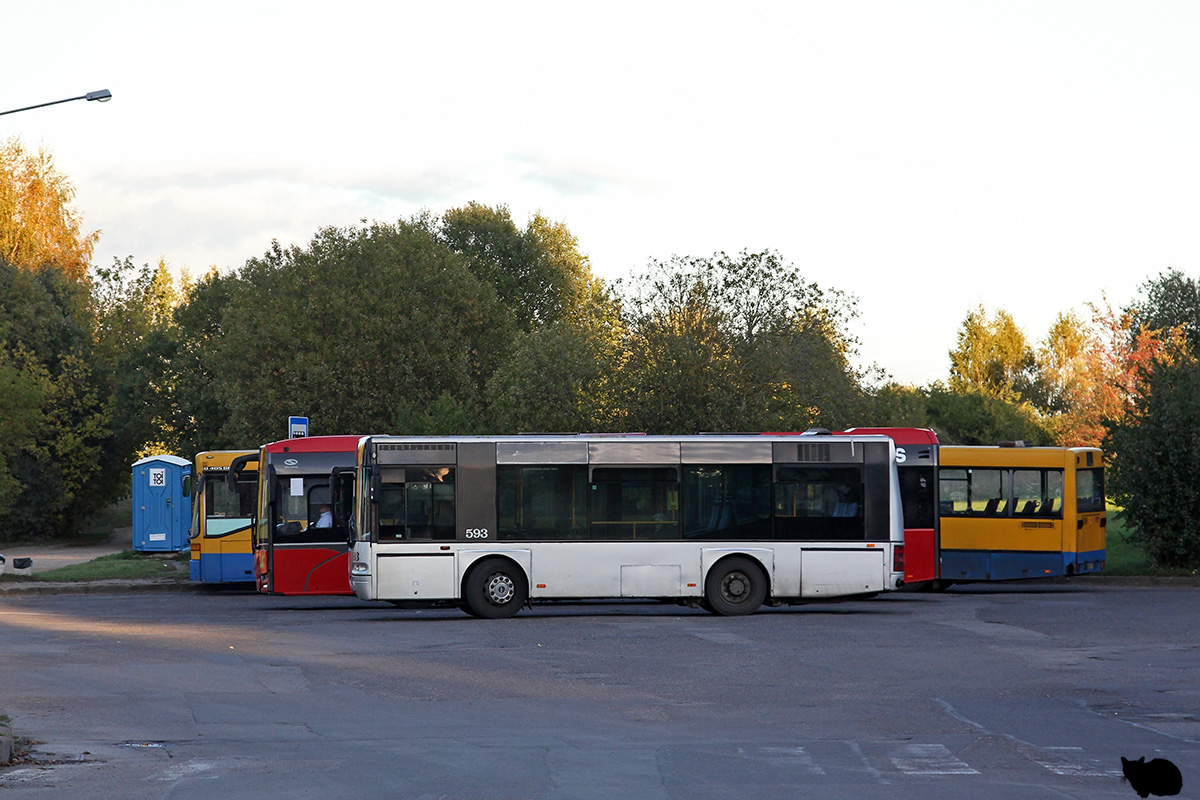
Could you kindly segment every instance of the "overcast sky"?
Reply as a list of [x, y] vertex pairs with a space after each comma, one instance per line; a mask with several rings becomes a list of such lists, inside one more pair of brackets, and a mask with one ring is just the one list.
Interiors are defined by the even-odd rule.
[[610, 281], [640, 271], [652, 259], [774, 249], [817, 283], [858, 297], [861, 362], [879, 364], [901, 383], [944, 380], [957, 331], [971, 307], [1006, 308], [1034, 342], [1045, 336], [1056, 314], [1102, 298], [1124, 306], [1142, 283], [1169, 268], [1200, 275], [1200, 2], [1004, 2], [574, 3], [286, 2], [210, 0], [201, 4], [41, 0], [5, 8], [0, 111], [109, 88], [111, 103], [74, 102], [0, 117], [0, 136], [47, 147], [77, 188], [76, 204], [88, 230], [100, 229], [97, 263], [126, 256], [201, 272], [211, 265], [232, 270], [278, 241], [306, 245], [319, 227], [398, 218], [477, 202], [508, 205], [520, 226], [536, 211], [568, 225], [599, 276]]

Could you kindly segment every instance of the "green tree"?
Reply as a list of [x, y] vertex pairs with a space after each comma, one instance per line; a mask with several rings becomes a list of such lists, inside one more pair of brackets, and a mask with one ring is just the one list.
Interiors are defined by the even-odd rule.
[[1147, 281], [1139, 287], [1140, 297], [1134, 300], [1125, 311], [1135, 317], [1140, 328], [1153, 331], [1162, 331], [1179, 328], [1183, 336], [1189, 343], [1194, 353], [1200, 352], [1200, 280], [1190, 278], [1177, 269], [1171, 269], [1154, 279]]
[[731, 430], [735, 428], [732, 397], [736, 368], [730, 333], [717, 306], [714, 288], [704, 274], [687, 270], [688, 263], [678, 258], [672, 264], [652, 263], [650, 272], [644, 277], [637, 296], [623, 299], [628, 316], [628, 335], [624, 401], [631, 429], [653, 433], [692, 433], [702, 430]]
[[577, 240], [563, 223], [553, 222], [538, 214], [533, 215], [524, 230], [517, 229], [506, 206], [488, 207], [472, 201], [465, 206], [447, 211], [436, 225], [431, 224], [441, 241], [465, 258], [475, 276], [494, 287], [498, 299], [519, 330], [525, 331], [570, 317], [585, 304], [597, 287], [587, 257], [579, 251]]
[[496, 433], [541, 432], [585, 432], [622, 430], [625, 424], [620, 395], [623, 352], [619, 323], [615, 316], [576, 323], [562, 320], [519, 334], [511, 351], [488, 384], [488, 397]]
[[862, 417], [856, 424], [861, 427], [902, 427], [925, 428], [933, 427], [929, 417], [929, 390], [921, 387], [888, 382], [871, 390], [864, 401]]
[[96, 322], [96, 351], [99, 362], [108, 369], [113, 388], [114, 406], [114, 441], [109, 453], [125, 464], [145, 455], [167, 452], [179, 453], [183, 444], [178, 416], [178, 388], [172, 364], [178, 342], [173, 315], [189, 285], [186, 276], [177, 281], [163, 258], [153, 267], [144, 263], [139, 269], [129, 256], [123, 260], [115, 259], [111, 267], [93, 268], [92, 291], [93, 314]]
[[214, 267], [195, 283], [185, 286], [184, 299], [174, 311], [171, 340], [164, 342], [154, 337], [151, 342], [168, 360], [174, 395], [172, 428], [178, 432], [179, 442], [175, 452], [189, 456], [204, 449], [237, 449], [245, 444], [224, 433], [230, 418], [230, 393], [223, 388], [219, 373], [220, 349], [224, 334], [223, 321], [226, 309], [239, 282], [237, 276], [221, 276]]
[[1090, 363], [1088, 357], [1093, 345], [1093, 337], [1082, 320], [1073, 312], [1063, 313], [1059, 312], [1046, 337], [1036, 351], [1036, 363], [1039, 382], [1043, 388], [1042, 407], [1046, 412], [1059, 413], [1072, 409], [1074, 405], [1072, 396], [1082, 380], [1088, 379]]
[[978, 391], [954, 391], [941, 382], [935, 382], [925, 387], [905, 386], [892, 383], [870, 392], [862, 417], [856, 424], [863, 427], [910, 427], [934, 429], [943, 444], [994, 445], [1001, 441], [1026, 440], [1038, 445], [1053, 444], [1052, 433], [1043, 417], [1029, 403], [1015, 403]]
[[1035, 376], [1035, 355], [1024, 334], [1007, 310], [999, 309], [991, 319], [981, 305], [969, 311], [958, 334], [956, 347], [950, 353], [949, 389], [966, 394], [982, 394], [1013, 402], [1035, 400], [1038, 394]]
[[284, 418], [300, 412], [310, 417], [314, 433], [407, 432], [425, 409], [446, 394], [462, 409], [483, 410], [482, 390], [510, 339], [508, 324], [491, 285], [478, 279], [459, 256], [442, 244], [421, 218], [389, 225], [378, 223], [360, 228], [324, 228], [306, 248], [273, 246], [263, 257], [249, 260], [236, 278], [221, 316], [221, 333], [210, 362], [218, 392], [229, 406], [229, 416], [220, 436], [244, 445], [281, 438]]
[[1105, 446], [1111, 453], [1108, 492], [1123, 506], [1131, 541], [1141, 546], [1156, 564], [1166, 567], [1200, 568], [1200, 384], [1200, 363], [1191, 357], [1155, 365], [1149, 378], [1149, 391], [1135, 400], [1133, 409], [1126, 423], [1112, 428]]
[[770, 251], [762, 253], [744, 252], [733, 258], [721, 252], [710, 258], [675, 257], [668, 262], [652, 262], [646, 273], [635, 278], [623, 297], [629, 334], [625, 385], [630, 426], [655, 432], [684, 433], [700, 430], [794, 430], [817, 424], [832, 427], [851, 423], [862, 401], [861, 375], [851, 365], [856, 343], [848, 333], [848, 323], [856, 314], [855, 301], [839, 292], [825, 291], [804, 279], [796, 267]]
[[[6, 518], [26, 485], [12, 469], [12, 455], [25, 452], [36, 446], [36, 433], [42, 426], [42, 406], [48, 386], [44, 372], [38, 365], [29, 363], [19, 355], [10, 353], [6, 345], [0, 348], [0, 414], [0, 453], [7, 454], [0, 458], [0, 519]], [[7, 337], [5, 333], [0, 339], [7, 344]]]
[[919, 427], [931, 427], [936, 430], [942, 443], [966, 445], [995, 445], [1001, 441], [1025, 440], [1040, 446], [1053, 444], [1052, 435], [1034, 409], [1028, 403], [1017, 403], [977, 390], [955, 391], [935, 382], [928, 390], [927, 424]]
[[113, 497], [120, 488], [124, 471], [110, 460], [112, 409], [111, 386], [95, 367], [92, 321], [88, 313], [88, 287], [52, 265], [19, 269], [0, 258], [0, 329], [3, 333], [3, 362], [16, 404], [0, 411], [0, 437], [12, 443], [12, 449], [3, 451], [7, 473], [20, 483], [7, 482], [11, 503], [0, 522], [0, 531], [17, 532], [24, 536], [51, 537], [74, 532], [82, 518]]

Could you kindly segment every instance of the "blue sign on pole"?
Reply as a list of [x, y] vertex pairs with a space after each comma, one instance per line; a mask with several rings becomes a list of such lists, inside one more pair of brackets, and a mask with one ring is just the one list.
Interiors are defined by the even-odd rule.
[[288, 438], [304, 438], [308, 436], [308, 429], [309, 421], [307, 417], [291, 416], [288, 419], [288, 430], [289, 428]]

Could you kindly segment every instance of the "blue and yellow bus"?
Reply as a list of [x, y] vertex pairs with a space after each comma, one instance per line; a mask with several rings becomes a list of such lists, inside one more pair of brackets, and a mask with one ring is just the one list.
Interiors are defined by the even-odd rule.
[[940, 445], [938, 452], [939, 579], [944, 583], [1066, 576], [1097, 572], [1104, 567], [1106, 556], [1106, 516], [1103, 454], [1096, 448], [1002, 446], [994, 447]]
[[[257, 451], [203, 451], [196, 455], [193, 483], [193, 511], [190, 538], [191, 550], [190, 579], [206, 583], [252, 583], [254, 579], [254, 564], [252, 526], [257, 503], [257, 461]], [[237, 472], [241, 480], [230, 480], [230, 468], [236, 460], [244, 468]]]

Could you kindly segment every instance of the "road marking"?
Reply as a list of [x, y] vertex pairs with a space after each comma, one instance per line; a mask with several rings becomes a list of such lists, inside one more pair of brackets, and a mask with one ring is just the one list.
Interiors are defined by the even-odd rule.
[[1098, 766], [1086, 766], [1076, 762], [1082, 760], [1083, 747], [1041, 747], [1057, 760], [1042, 760], [1035, 758], [1035, 762], [1053, 773], [1066, 776], [1113, 777], [1123, 775], [1120, 770], [1103, 768]]
[[152, 779], [172, 782], [195, 777], [217, 778], [221, 776], [213, 772], [218, 769], [217, 763], [198, 761], [170, 767], [157, 774], [151, 776]]
[[1083, 751], [1081, 747], [1055, 746], [1040, 746], [1023, 740], [1011, 734], [994, 732], [980, 723], [965, 717], [946, 701], [939, 698], [934, 698], [951, 716], [966, 724], [971, 725], [987, 735], [999, 736], [1012, 742], [1023, 755], [1048, 770], [1060, 775], [1071, 776], [1105, 777], [1120, 776], [1122, 771], [1100, 767], [1086, 767], [1066, 758], [1073, 755], [1076, 761]]
[[980, 774], [979, 772], [953, 755], [943, 744], [913, 744], [900, 747], [889, 758], [898, 769], [909, 775], [959, 775]]
[[881, 784], [891, 784], [892, 782], [873, 766], [857, 741], [851, 740], [846, 743], [857, 756], [866, 770]]
[[743, 757], [767, 761], [777, 765], [792, 767], [797, 767], [811, 774], [818, 775], [827, 774], [802, 747], [770, 746], [749, 747], [738, 747], [738, 753]]

